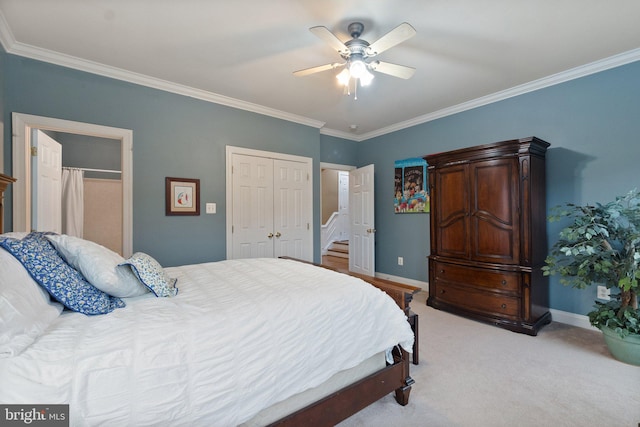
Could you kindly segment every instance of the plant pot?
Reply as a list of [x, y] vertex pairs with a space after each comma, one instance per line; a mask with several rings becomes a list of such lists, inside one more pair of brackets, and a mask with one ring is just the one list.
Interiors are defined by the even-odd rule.
[[623, 338], [622, 338], [612, 329], [603, 326], [601, 329], [606, 343], [611, 354], [618, 360], [630, 364], [640, 366], [640, 334], [631, 334]]

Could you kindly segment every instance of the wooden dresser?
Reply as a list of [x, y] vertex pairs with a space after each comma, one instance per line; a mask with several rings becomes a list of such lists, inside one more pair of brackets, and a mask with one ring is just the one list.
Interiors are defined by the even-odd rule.
[[545, 187], [545, 155], [548, 143], [537, 138], [529, 137], [429, 155], [424, 157], [428, 164], [431, 205], [429, 273], [429, 296], [426, 303], [432, 307], [490, 323], [513, 331], [536, 335], [540, 328], [552, 320], [548, 308], [548, 281], [541, 271], [547, 251]]
[[16, 181], [16, 179], [7, 175], [0, 173], [0, 233], [4, 233], [4, 192], [8, 185]]

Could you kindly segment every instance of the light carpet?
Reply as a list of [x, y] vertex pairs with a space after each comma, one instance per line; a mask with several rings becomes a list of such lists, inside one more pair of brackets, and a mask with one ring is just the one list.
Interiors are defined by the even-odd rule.
[[411, 364], [411, 376], [415, 380], [408, 405], [404, 407], [397, 404], [392, 393], [339, 424], [340, 427], [411, 426], [510, 426], [575, 426], [640, 427], [640, 367], [629, 365], [613, 359], [605, 345], [601, 333], [556, 322], [542, 328], [536, 337], [516, 333], [437, 310], [425, 305], [427, 293], [419, 292], [410, 306], [419, 316], [420, 350], [420, 362], [418, 366]]

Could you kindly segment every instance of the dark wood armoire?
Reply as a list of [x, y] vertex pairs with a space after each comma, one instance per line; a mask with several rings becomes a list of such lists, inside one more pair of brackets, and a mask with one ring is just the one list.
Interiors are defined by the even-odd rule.
[[541, 327], [552, 320], [548, 309], [548, 281], [541, 271], [547, 252], [545, 186], [545, 154], [549, 143], [534, 137], [529, 137], [434, 154], [426, 156], [431, 200], [431, 207], [428, 305], [518, 332], [535, 335]]
[[4, 218], [4, 193], [8, 185], [16, 181], [16, 179], [7, 175], [0, 173], [0, 234], [4, 232], [4, 226], [3, 222]]

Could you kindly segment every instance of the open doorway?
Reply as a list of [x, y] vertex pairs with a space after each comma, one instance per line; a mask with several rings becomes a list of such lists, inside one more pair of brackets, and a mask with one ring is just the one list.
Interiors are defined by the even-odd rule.
[[321, 232], [322, 264], [343, 271], [349, 271], [349, 238], [350, 232], [349, 209], [349, 171], [356, 168], [352, 166], [321, 163]]
[[[32, 171], [31, 164], [32, 130], [37, 129], [60, 135], [69, 134], [75, 136], [79, 135], [92, 150], [101, 150], [106, 139], [118, 143], [120, 169], [112, 168], [104, 169], [102, 176], [98, 175], [97, 179], [102, 179], [118, 170], [121, 181], [119, 185], [121, 202], [121, 215], [118, 219], [118, 225], [121, 235], [120, 247], [115, 251], [121, 253], [125, 258], [131, 255], [132, 251], [132, 130], [123, 129], [52, 118], [29, 115], [20, 113], [13, 113], [12, 122], [13, 130], [13, 175], [17, 180], [13, 187], [13, 231], [28, 231], [32, 229], [32, 212], [33, 208], [32, 195]], [[85, 167], [90, 165], [85, 163]]]
[[[122, 197], [121, 140], [68, 133], [34, 129], [32, 136], [32, 145], [37, 141], [38, 155], [32, 159], [32, 229], [40, 231], [55, 231], [95, 242], [117, 253], [122, 253], [122, 208], [123, 202]], [[59, 181], [62, 177], [61, 187], [56, 200], [52, 200], [42, 206], [53, 194], [42, 196], [41, 188], [44, 180], [44, 188], [49, 180], [40, 170], [41, 159], [40, 150], [42, 135], [60, 147], [61, 157], [56, 174]], [[45, 225], [42, 220], [51, 221], [55, 218], [58, 224]], [[51, 214], [58, 211], [58, 215]]]

